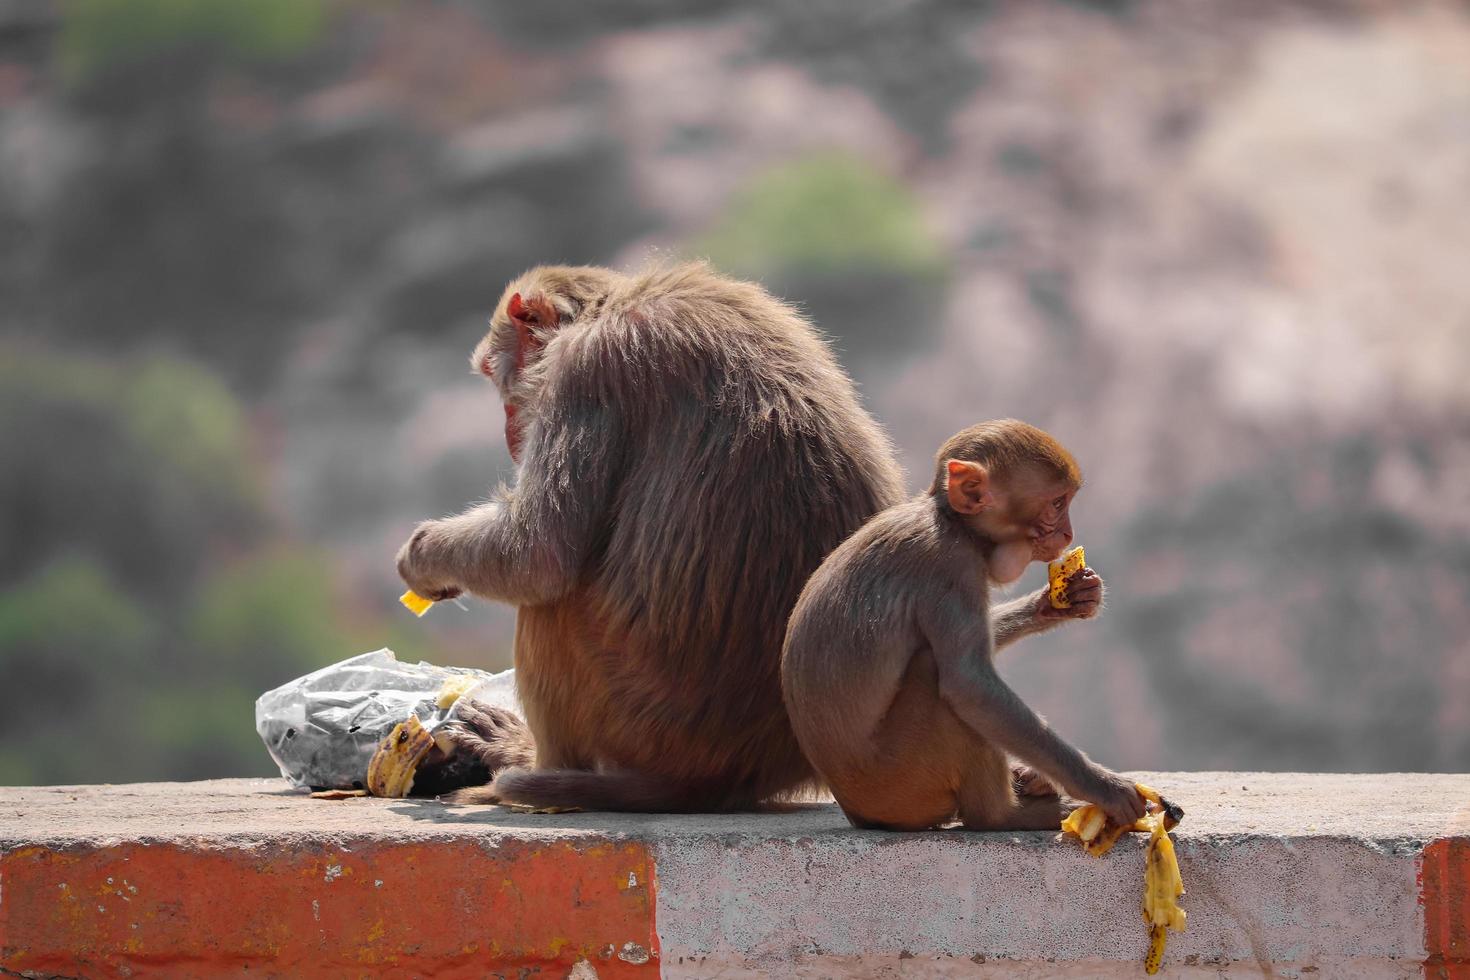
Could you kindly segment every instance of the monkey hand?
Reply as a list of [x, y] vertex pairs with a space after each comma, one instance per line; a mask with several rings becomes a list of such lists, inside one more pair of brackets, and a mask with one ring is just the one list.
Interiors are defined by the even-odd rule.
[[427, 521], [420, 524], [413, 534], [400, 550], [397, 557], [397, 572], [412, 591], [425, 598], [436, 602], [457, 597], [462, 593], [463, 587], [449, 571], [445, 557], [450, 550], [444, 521]]
[[1118, 825], [1130, 825], [1145, 815], [1147, 802], [1133, 781], [1100, 766], [1094, 766], [1087, 785], [1079, 788], [1081, 792], [1071, 793], [1101, 809], [1111, 823]]
[[1057, 609], [1050, 600], [1049, 590], [1043, 589], [1038, 594], [1034, 615], [1040, 621], [1048, 623], [1074, 619], [1093, 619], [1102, 609], [1105, 597], [1105, 587], [1102, 577], [1089, 567], [1084, 567], [1066, 579], [1066, 595], [1069, 605]]
[[1107, 594], [1107, 586], [1103, 586], [1103, 576], [1085, 566], [1067, 579], [1067, 605], [1059, 610], [1051, 602], [1050, 592], [1043, 588], [1036, 602], [1036, 619], [1052, 622], [1060, 620], [1089, 620], [1103, 610], [1103, 600]]

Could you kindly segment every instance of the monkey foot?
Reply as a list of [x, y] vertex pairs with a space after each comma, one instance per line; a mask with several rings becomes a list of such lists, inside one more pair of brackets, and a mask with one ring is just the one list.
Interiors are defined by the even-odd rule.
[[476, 758], [486, 767], [491, 777], [501, 769], [514, 766], [530, 766], [534, 759], [534, 740], [528, 727], [520, 717], [505, 709], [465, 696], [457, 708], [458, 724], [445, 727], [444, 734], [456, 751]]
[[1029, 766], [1017, 764], [1012, 766], [1012, 778], [1017, 794], [1021, 796], [1059, 796], [1058, 790], [1045, 775]]

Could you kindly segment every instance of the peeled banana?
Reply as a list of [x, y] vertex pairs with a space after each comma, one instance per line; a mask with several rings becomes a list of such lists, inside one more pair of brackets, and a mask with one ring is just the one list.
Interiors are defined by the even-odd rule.
[[482, 678], [471, 674], [452, 675], [444, 681], [436, 697], [436, 706], [442, 709], [446, 709], [453, 705], [461, 697], [481, 682]]
[[380, 744], [368, 766], [366, 788], [374, 797], [405, 798], [411, 790], [418, 765], [435, 744], [433, 736], [424, 728], [416, 716], [410, 715], [405, 721], [397, 725]]
[[1070, 813], [1060, 826], [1063, 833], [1076, 836], [1090, 855], [1100, 857], [1109, 851], [1124, 832], [1135, 831], [1150, 834], [1146, 859], [1142, 914], [1150, 930], [1150, 945], [1145, 961], [1146, 974], [1155, 974], [1161, 963], [1168, 929], [1183, 931], [1186, 926], [1186, 913], [1176, 902], [1185, 892], [1172, 841], [1167, 834], [1183, 818], [1183, 810], [1163, 798], [1155, 791], [1141, 784], [1135, 784], [1138, 791], [1149, 803], [1149, 813], [1131, 824], [1115, 825], [1108, 823], [1101, 809], [1092, 804], [1085, 804]]
[[1071, 608], [1071, 602], [1067, 595], [1067, 580], [1086, 565], [1084, 547], [1078, 546], [1057, 559], [1048, 564], [1049, 597], [1052, 607], [1058, 609]]

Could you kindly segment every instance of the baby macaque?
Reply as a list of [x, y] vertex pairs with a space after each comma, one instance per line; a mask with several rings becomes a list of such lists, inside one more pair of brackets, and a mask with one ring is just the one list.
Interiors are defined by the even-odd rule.
[[1068, 508], [1083, 479], [1072, 455], [1047, 433], [1019, 421], [1003, 420], [974, 425], [948, 440], [938, 453], [935, 480], [927, 494], [879, 513], [828, 556], [807, 583], [788, 622], [782, 665], [783, 694], [799, 743], [854, 826], [916, 831], [959, 820], [970, 830], [1055, 829], [1072, 807], [1051, 788], [1096, 804], [1116, 823], [1130, 823], [1144, 814], [1144, 801], [1130, 781], [1093, 762], [1058, 735], [1003, 682], [993, 664], [994, 649], [1067, 620], [1091, 618], [1102, 605], [1103, 580], [1087, 567], [1068, 580], [1069, 609], [1053, 609], [1046, 588], [991, 610], [990, 585], [1014, 582], [1030, 561], [1054, 561], [1073, 540]]

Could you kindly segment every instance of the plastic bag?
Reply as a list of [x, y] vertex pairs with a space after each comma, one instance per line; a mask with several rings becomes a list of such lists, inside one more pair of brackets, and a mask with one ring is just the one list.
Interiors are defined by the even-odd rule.
[[[256, 729], [283, 775], [293, 786], [317, 789], [362, 789], [370, 761], [379, 743], [396, 725], [414, 714], [431, 733], [454, 718], [457, 707], [469, 698], [520, 713], [512, 669], [493, 674], [475, 669], [400, 663], [393, 652], [385, 648], [327, 666], [259, 696], [255, 706]], [[436, 703], [446, 682], [469, 676], [479, 681], [446, 709]]]

